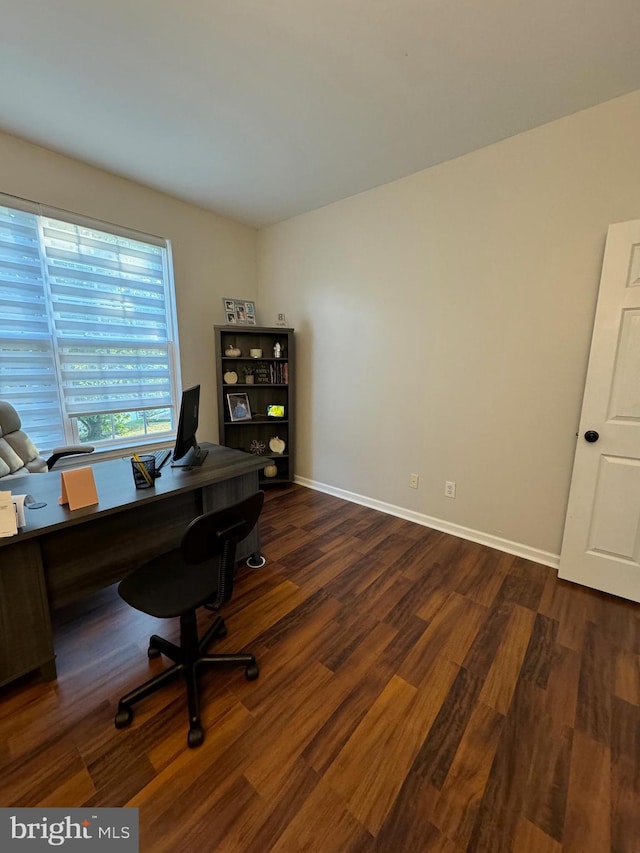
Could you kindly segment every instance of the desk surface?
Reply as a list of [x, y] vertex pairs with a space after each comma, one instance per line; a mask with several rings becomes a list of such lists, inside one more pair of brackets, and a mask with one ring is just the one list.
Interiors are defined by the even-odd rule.
[[176, 495], [264, 468], [265, 459], [238, 450], [202, 442], [202, 447], [209, 451], [203, 465], [191, 469], [173, 468], [167, 462], [152, 488], [136, 489], [134, 485], [130, 457], [92, 463], [88, 456], [85, 464], [93, 468], [99, 501], [97, 505], [72, 511], [57, 502], [61, 492], [60, 469], [41, 474], [32, 474], [10, 479], [0, 485], [15, 494], [30, 494], [36, 502], [46, 501], [47, 507], [31, 510], [25, 508], [26, 526], [20, 529], [19, 536], [0, 538], [0, 548], [49, 532], [74, 526], [94, 517], [117, 513], [132, 505], [138, 506], [160, 500], [170, 494]]

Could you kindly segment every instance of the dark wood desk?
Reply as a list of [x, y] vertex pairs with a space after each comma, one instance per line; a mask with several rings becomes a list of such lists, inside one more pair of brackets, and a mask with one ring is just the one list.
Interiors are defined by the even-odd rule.
[[[74, 511], [59, 505], [60, 471], [55, 471], [0, 481], [0, 487], [15, 494], [31, 494], [36, 501], [46, 501], [47, 507], [31, 510], [25, 509], [26, 525], [16, 537], [0, 538], [0, 686], [38, 667], [46, 679], [55, 678], [56, 672], [50, 617], [51, 610], [77, 600], [98, 589], [116, 582], [141, 562], [177, 545], [188, 522], [202, 513], [226, 506], [256, 492], [259, 487], [258, 473], [265, 463], [264, 459], [225, 447], [203, 443], [209, 452], [203, 466], [188, 470], [165, 465], [153, 488], [136, 490], [129, 458], [92, 463], [99, 500], [99, 505]], [[257, 527], [240, 546], [238, 557], [243, 559], [260, 551], [259, 531]]]

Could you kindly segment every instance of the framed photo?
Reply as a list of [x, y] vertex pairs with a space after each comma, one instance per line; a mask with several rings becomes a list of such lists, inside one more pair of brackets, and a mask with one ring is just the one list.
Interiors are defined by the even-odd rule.
[[285, 414], [285, 409], [284, 405], [274, 404], [268, 404], [267, 407], [267, 416], [270, 417], [280, 418], [284, 418]]
[[223, 303], [226, 323], [232, 325], [256, 325], [256, 320], [255, 303], [252, 301], [227, 298], [223, 298]]
[[232, 422], [248, 420], [252, 418], [248, 396], [246, 393], [236, 393], [234, 394], [227, 394], [227, 400], [230, 416]]

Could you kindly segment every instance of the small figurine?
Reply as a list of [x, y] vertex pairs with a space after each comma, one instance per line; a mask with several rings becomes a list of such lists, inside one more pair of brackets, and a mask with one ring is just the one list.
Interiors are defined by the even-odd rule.
[[275, 358], [279, 358], [281, 357], [282, 349], [281, 344], [277, 341], [274, 345], [273, 350], [274, 356]]

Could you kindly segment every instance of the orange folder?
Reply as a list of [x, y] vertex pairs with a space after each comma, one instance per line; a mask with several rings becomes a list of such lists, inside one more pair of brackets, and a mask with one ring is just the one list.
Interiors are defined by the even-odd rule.
[[68, 504], [71, 511], [81, 508], [98, 504], [98, 496], [92, 467], [83, 467], [61, 472], [61, 486], [62, 494], [59, 499], [60, 505]]

